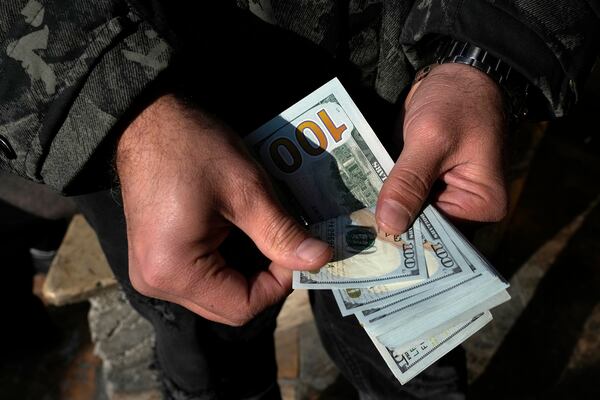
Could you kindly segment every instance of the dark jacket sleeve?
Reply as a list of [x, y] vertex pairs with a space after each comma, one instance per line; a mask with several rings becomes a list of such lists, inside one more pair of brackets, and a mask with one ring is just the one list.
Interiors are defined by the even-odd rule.
[[40, 0], [4, 0], [0, 9], [0, 134], [3, 146], [0, 150], [0, 168], [38, 182], [45, 183], [64, 193], [69, 193], [76, 178], [80, 178], [88, 163], [111, 136], [117, 125], [136, 101], [168, 66], [172, 57], [172, 47], [124, 0], [75, 1], [69, 0], [48, 1]]
[[600, 6], [598, 0], [417, 0], [413, 6], [405, 25], [401, 40], [410, 61], [417, 69], [427, 62], [431, 42], [441, 35], [468, 41], [485, 49], [510, 64], [530, 81], [546, 101], [545, 107], [549, 115], [558, 117], [564, 115], [577, 100], [577, 95], [592, 66], [600, 46]]

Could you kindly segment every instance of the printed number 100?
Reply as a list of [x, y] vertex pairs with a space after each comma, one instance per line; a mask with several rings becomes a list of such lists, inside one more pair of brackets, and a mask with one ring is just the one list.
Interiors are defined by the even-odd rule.
[[[299, 169], [302, 163], [302, 157], [297, 145], [307, 154], [314, 157], [320, 155], [327, 149], [328, 143], [327, 137], [318, 123], [312, 120], [307, 120], [298, 124], [295, 130], [295, 135], [296, 143], [286, 137], [281, 137], [273, 141], [269, 148], [269, 152], [272, 159], [276, 166], [282, 171], [288, 173], [292, 173]], [[332, 139], [336, 142], [341, 141], [343, 132], [347, 129], [345, 124], [336, 126], [325, 109], [321, 109], [317, 114], [319, 118], [324, 125]], [[310, 130], [318, 142], [317, 146], [308, 139], [305, 134], [305, 130]], [[283, 149], [289, 156], [289, 160], [285, 160], [280, 153]]]

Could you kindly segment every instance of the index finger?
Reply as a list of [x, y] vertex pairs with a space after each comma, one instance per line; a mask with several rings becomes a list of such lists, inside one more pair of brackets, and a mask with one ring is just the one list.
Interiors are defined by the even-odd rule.
[[163, 286], [155, 293], [161, 298], [181, 305], [193, 312], [208, 319], [230, 325], [240, 326], [246, 323], [267, 307], [276, 303], [286, 297], [291, 292], [292, 276], [292, 271], [273, 263], [267, 271], [261, 271], [248, 279], [238, 271], [225, 265], [220, 255], [215, 255], [219, 262], [211, 264], [212, 260], [204, 260], [200, 263], [180, 267], [177, 274], [172, 274], [168, 287]]

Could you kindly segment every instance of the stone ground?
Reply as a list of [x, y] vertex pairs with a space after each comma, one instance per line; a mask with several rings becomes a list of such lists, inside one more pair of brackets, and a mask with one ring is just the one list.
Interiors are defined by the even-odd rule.
[[[600, 143], [596, 121], [597, 101], [585, 101], [578, 111], [568, 119], [553, 123], [541, 143], [531, 169], [529, 179], [500, 247], [490, 260], [511, 283], [512, 300], [494, 310], [494, 321], [465, 343], [468, 354], [470, 388], [473, 399], [596, 399], [600, 396], [600, 311]], [[60, 307], [47, 307], [57, 332], [39, 332], [39, 347], [46, 346], [46, 351], [26, 352], [18, 361], [0, 360], [0, 399], [54, 399], [108, 399], [106, 386], [102, 369], [100, 359], [94, 354], [88, 324], [89, 305], [83, 303]], [[304, 292], [298, 290], [289, 299], [281, 315], [276, 335], [281, 388], [285, 399], [355, 399], [356, 395], [348, 382], [339, 376], [320, 345]], [[112, 395], [113, 399], [158, 399], [156, 391], [126, 395]], [[92, 312], [106, 312], [105, 303], [95, 303]], [[599, 87], [588, 89], [598, 100]], [[39, 291], [42, 276], [37, 278], [35, 288]], [[135, 387], [137, 377], [128, 377], [130, 383]], [[99, 350], [110, 352], [110, 347]], [[135, 362], [130, 359], [121, 362]]]

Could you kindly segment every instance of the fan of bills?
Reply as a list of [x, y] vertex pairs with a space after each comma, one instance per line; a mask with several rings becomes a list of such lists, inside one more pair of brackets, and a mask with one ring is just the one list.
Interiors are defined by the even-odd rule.
[[506, 290], [509, 285], [455, 228], [432, 206], [427, 206], [407, 232], [401, 235], [389, 235], [378, 231], [374, 214], [378, 193], [393, 165], [392, 160], [337, 78], [333, 79], [248, 136], [245, 141], [253, 154], [270, 174], [279, 197], [290, 213], [306, 224], [314, 235], [328, 242], [334, 250], [334, 256], [329, 263], [316, 271], [294, 271], [294, 289], [332, 290], [342, 315], [356, 317], [397, 379], [404, 384], [492, 320], [490, 309], [510, 299]]

